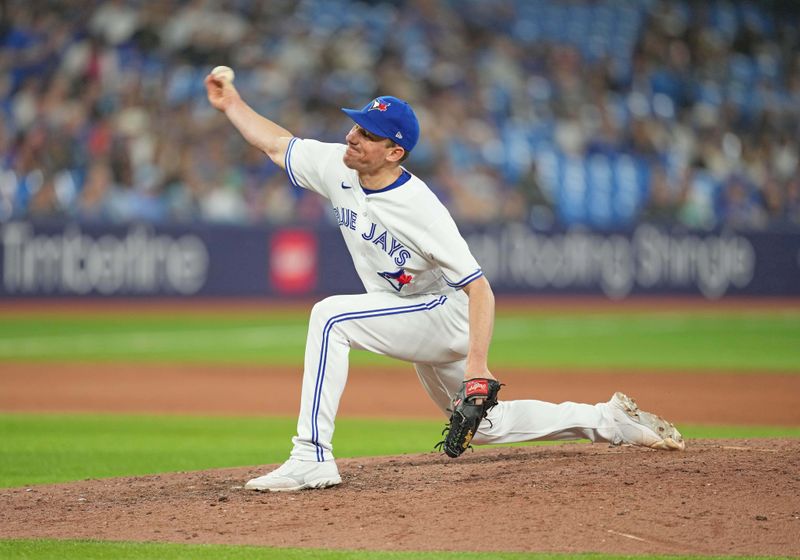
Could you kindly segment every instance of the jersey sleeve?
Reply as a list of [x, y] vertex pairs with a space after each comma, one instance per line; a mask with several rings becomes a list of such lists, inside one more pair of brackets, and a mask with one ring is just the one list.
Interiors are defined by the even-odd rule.
[[483, 272], [457, 228], [456, 224], [449, 215], [438, 220], [428, 229], [426, 239], [426, 256], [432, 261], [439, 265], [444, 275], [444, 279], [449, 286], [460, 289], [479, 277], [483, 276]]
[[329, 189], [325, 179], [328, 175], [327, 170], [330, 165], [341, 160], [343, 147], [339, 144], [324, 143], [316, 140], [295, 138], [290, 140], [285, 157], [285, 168], [291, 183], [295, 186], [311, 190], [329, 198]]

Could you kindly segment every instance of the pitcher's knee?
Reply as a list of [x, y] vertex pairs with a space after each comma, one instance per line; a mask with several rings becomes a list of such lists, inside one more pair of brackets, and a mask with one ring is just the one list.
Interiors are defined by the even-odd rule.
[[312, 308], [309, 323], [309, 329], [316, 329], [322, 337], [332, 334], [346, 338], [342, 330], [345, 323], [341, 321], [347, 317], [348, 308], [343, 300], [344, 296], [331, 296], [316, 303]]
[[312, 324], [316, 323], [324, 325], [326, 324], [344, 311], [340, 296], [330, 296], [316, 303], [312, 308], [310, 316], [310, 321]]

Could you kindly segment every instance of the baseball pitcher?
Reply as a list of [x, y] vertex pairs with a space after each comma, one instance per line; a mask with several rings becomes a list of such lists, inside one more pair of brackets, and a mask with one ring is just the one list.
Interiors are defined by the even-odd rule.
[[210, 104], [225, 114], [242, 136], [284, 170], [293, 185], [314, 191], [329, 200], [366, 294], [330, 296], [312, 308], [306, 345], [300, 412], [290, 457], [280, 468], [246, 483], [248, 490], [286, 491], [329, 487], [341, 483], [332, 448], [335, 416], [347, 378], [349, 349], [364, 349], [412, 363], [425, 390], [450, 421], [441, 445], [446, 454], [455, 458], [472, 444], [507, 443], [526, 441], [579, 439], [641, 445], [657, 449], [683, 450], [685, 442], [671, 423], [638, 409], [633, 400], [618, 392], [609, 401], [593, 405], [569, 402], [556, 404], [533, 400], [497, 401], [500, 385], [489, 370], [487, 360], [494, 320], [494, 298], [491, 287], [450, 215], [426, 184], [402, 165], [419, 140], [420, 130], [416, 114], [407, 102], [391, 96], [380, 96], [359, 109], [342, 109], [354, 124], [341, 143], [327, 143], [296, 137], [290, 131], [255, 112], [239, 95], [229, 74], [213, 72], [204, 79]]

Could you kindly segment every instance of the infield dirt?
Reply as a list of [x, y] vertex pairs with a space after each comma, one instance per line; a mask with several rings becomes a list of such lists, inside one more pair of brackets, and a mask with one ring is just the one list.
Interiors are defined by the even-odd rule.
[[800, 444], [797, 440], [741, 441], [693, 441], [686, 452], [674, 453], [592, 444], [574, 444], [483, 450], [452, 461], [436, 453], [338, 461], [344, 484], [332, 489], [285, 494], [244, 491], [241, 482], [264, 469], [242, 468], [89, 481], [0, 491], [0, 537], [32, 537], [237, 544], [379, 550], [528, 551], [692, 554], [800, 555], [798, 503]]

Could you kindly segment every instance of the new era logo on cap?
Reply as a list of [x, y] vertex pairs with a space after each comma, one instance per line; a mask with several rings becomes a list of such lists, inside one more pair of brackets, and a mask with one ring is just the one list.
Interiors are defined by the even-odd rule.
[[381, 96], [371, 101], [360, 110], [342, 108], [344, 112], [361, 127], [375, 135], [392, 140], [407, 151], [412, 151], [419, 138], [419, 123], [415, 113], [408, 103], [398, 98], [390, 96]]

